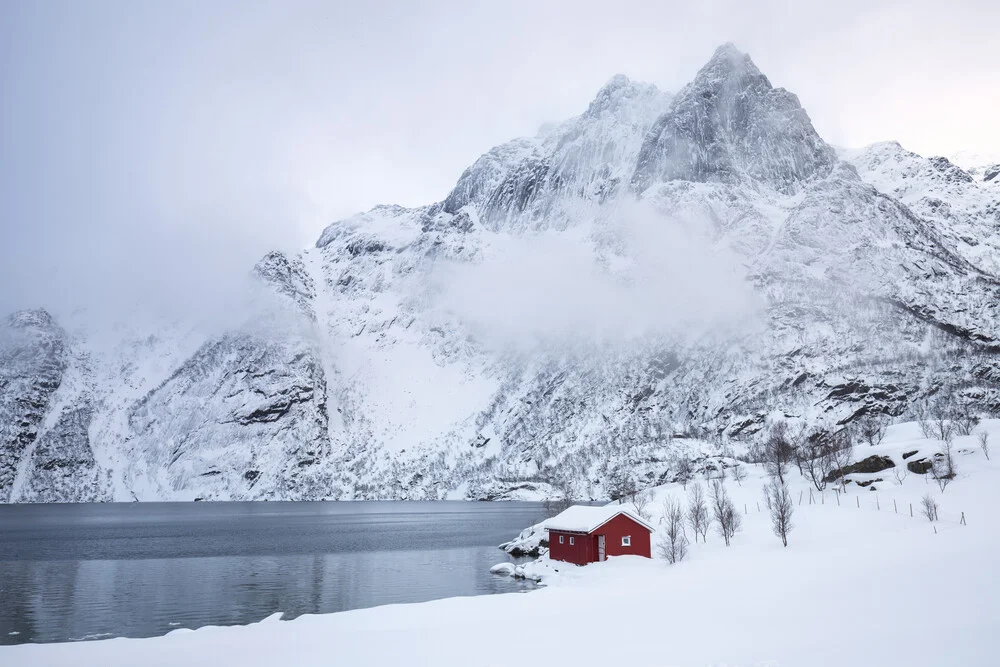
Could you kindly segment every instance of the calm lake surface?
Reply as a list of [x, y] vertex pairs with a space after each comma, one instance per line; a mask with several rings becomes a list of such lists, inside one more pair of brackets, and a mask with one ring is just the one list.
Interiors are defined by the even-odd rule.
[[544, 517], [542, 503], [442, 502], [360, 502], [146, 503], [55, 505], [0, 505], [0, 644], [157, 636], [178, 628], [251, 623], [282, 611], [286, 620], [303, 614], [326, 613], [392, 603], [415, 602], [447, 597], [525, 591], [533, 584], [488, 574], [489, 566], [509, 559], [497, 546]]

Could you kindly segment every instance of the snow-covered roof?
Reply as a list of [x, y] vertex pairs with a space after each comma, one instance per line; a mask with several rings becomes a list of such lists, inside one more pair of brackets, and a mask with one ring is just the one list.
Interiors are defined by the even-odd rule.
[[607, 506], [572, 506], [545, 522], [545, 528], [551, 530], [590, 533], [620, 514], [623, 514], [652, 531], [653, 527], [646, 521], [622, 505], [611, 505]]

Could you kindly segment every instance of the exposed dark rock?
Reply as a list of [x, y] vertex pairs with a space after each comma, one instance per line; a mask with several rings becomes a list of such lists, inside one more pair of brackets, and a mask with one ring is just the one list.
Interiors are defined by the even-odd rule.
[[876, 473], [896, 466], [892, 459], [886, 456], [872, 455], [862, 460], [844, 467], [842, 471], [836, 470], [832, 472], [827, 476], [826, 481], [831, 482], [837, 479], [841, 476], [841, 471], [845, 475], [855, 473], [861, 473], [865, 474]]
[[930, 471], [933, 467], [933, 463], [925, 458], [915, 460], [907, 462], [907, 469], [911, 472], [923, 475]]

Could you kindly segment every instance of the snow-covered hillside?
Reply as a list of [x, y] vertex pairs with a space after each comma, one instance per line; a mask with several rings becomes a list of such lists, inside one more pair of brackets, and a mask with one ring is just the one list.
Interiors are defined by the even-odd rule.
[[999, 189], [990, 167], [966, 172], [942, 158], [925, 159], [888, 143], [840, 156], [818, 135], [795, 94], [773, 86], [748, 57], [726, 44], [676, 96], [619, 76], [610, 81], [581, 115], [490, 150], [466, 170], [441, 202], [413, 209], [386, 205], [329, 225], [314, 247], [295, 254], [269, 252], [252, 271], [269, 295], [223, 331], [205, 335], [185, 323], [127, 322], [104, 331], [41, 311], [14, 314], [0, 335], [0, 500], [54, 500], [522, 497], [564, 494], [601, 499], [624, 470], [650, 485], [673, 477], [687, 437], [707, 439], [716, 450], [750, 445], [777, 418], [837, 429], [871, 413], [902, 417], [945, 395], [955, 409], [987, 415], [1000, 411]]
[[[919, 474], [894, 475], [905, 462], [936, 453], [943, 443], [924, 438], [915, 423], [892, 426], [880, 446], [858, 448], [856, 457], [888, 457], [895, 466], [875, 474], [854, 474], [845, 492], [815, 489], [792, 468], [789, 474], [794, 506], [787, 549], [773, 533], [761, 492], [763, 473], [754, 465], [740, 483], [731, 474], [724, 483], [744, 521], [728, 548], [713, 529], [677, 564], [628, 556], [582, 567], [549, 561], [544, 587], [527, 593], [460, 598], [301, 617], [285, 623], [276, 615], [255, 625], [179, 630], [159, 638], [0, 647], [0, 658], [13, 664], [208, 665], [223, 661], [248, 667], [290, 662], [299, 665], [351, 664], [513, 665], [588, 662], [645, 665], [842, 665], [845, 660], [861, 664], [909, 667], [951, 665], [984, 666], [996, 664], [994, 631], [1000, 623], [999, 584], [993, 572], [1000, 543], [1000, 522], [994, 514], [1000, 500], [1000, 462], [987, 460], [977, 443], [978, 432], [989, 432], [992, 443], [1000, 442], [1000, 420], [990, 420], [954, 442], [956, 477], [943, 492]], [[662, 537], [662, 500], [670, 495], [686, 503], [690, 489], [669, 483], [658, 488], [648, 510]], [[930, 522], [919, 510], [927, 493], [938, 503], [938, 521]]]

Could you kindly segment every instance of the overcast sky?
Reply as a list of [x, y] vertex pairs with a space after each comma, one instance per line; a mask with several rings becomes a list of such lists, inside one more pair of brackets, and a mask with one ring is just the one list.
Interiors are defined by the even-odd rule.
[[619, 72], [676, 92], [721, 43], [729, 40], [750, 54], [771, 82], [796, 92], [822, 136], [836, 145], [854, 146], [891, 138], [922, 154], [950, 154], [963, 149], [1000, 154], [1000, 61], [996, 52], [1000, 2], [841, 1], [835, 3], [718, 1], [692, 2], [366, 2], [120, 2], [5, 0], [0, 12], [0, 311], [39, 305], [63, 308], [111, 299], [128, 301], [149, 294], [184, 300], [243, 274], [266, 249], [310, 246], [326, 223], [379, 203], [423, 204], [442, 199], [467, 164], [493, 145], [581, 112], [602, 83]]

